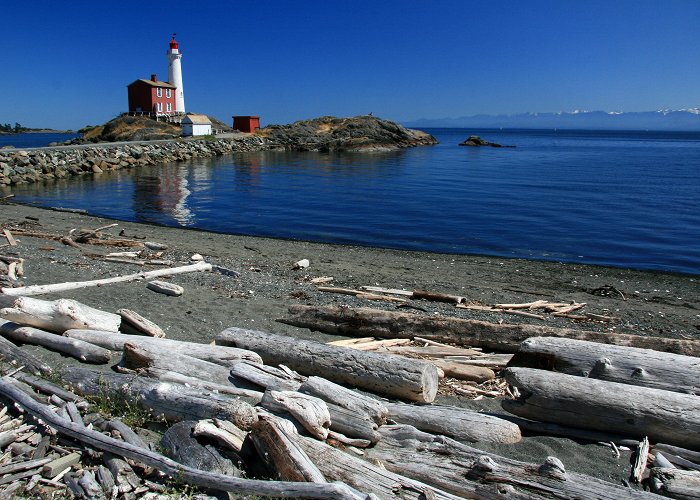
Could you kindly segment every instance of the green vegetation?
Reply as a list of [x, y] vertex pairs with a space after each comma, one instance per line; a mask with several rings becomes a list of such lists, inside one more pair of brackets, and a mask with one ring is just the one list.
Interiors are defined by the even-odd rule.
[[0, 124], [0, 133], [11, 134], [15, 134], [22, 133], [33, 130], [22, 126], [22, 125], [16, 122], [13, 127], [8, 123], [4, 124]]
[[128, 395], [111, 391], [105, 386], [100, 389], [99, 395], [86, 398], [93, 407], [95, 411], [109, 418], [118, 418], [130, 427], [143, 427], [148, 421], [153, 421], [150, 412], [129, 399]]

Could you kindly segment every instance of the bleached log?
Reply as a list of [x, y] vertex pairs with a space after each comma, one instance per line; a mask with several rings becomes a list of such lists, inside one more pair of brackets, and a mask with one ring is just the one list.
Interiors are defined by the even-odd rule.
[[79, 396], [74, 393], [56, 385], [42, 378], [23, 373], [19, 373], [13, 376], [20, 380], [38, 391], [48, 395], [55, 395], [66, 401], [72, 401], [76, 403], [84, 402], [84, 398]]
[[23, 366], [25, 370], [33, 374], [51, 375], [52, 371], [51, 367], [35, 356], [30, 353], [23, 350], [15, 345], [0, 335], [0, 359], [18, 366]]
[[388, 404], [389, 417], [398, 423], [410, 425], [423, 431], [450, 437], [462, 442], [485, 442], [509, 444], [519, 442], [522, 438], [519, 426], [505, 419], [464, 408], [439, 405], [422, 405]]
[[116, 283], [151, 279], [159, 277], [192, 272], [211, 271], [212, 267], [211, 264], [202, 261], [190, 265], [144, 272], [134, 274], [102, 279], [80, 282], [72, 282], [44, 285], [36, 285], [14, 288], [1, 288], [2, 294], [14, 296], [26, 296], [60, 292], [77, 289]]
[[369, 390], [377, 393], [414, 401], [432, 402], [436, 396], [438, 383], [438, 370], [434, 365], [416, 360], [409, 360], [402, 357], [366, 352], [262, 332], [237, 328], [229, 328], [220, 333], [216, 340], [217, 344], [229, 345], [256, 351], [268, 365], [283, 364], [303, 374], [321, 376], [333, 381]]
[[420, 299], [429, 301], [444, 302], [448, 303], [459, 304], [465, 301], [464, 297], [441, 293], [425, 291], [421, 290], [417, 290], [412, 293], [412, 299]]
[[245, 362], [240, 362], [231, 367], [230, 373], [233, 377], [242, 379], [252, 383], [265, 389], [272, 389], [288, 391], [296, 391], [301, 384], [300, 380], [291, 377], [284, 371], [278, 368], [272, 366]]
[[445, 376], [461, 380], [473, 381], [478, 383], [482, 383], [491, 380], [495, 379], [495, 372], [491, 369], [486, 367], [476, 366], [445, 360], [432, 360], [430, 361], [443, 371]]
[[696, 471], [690, 471], [674, 468], [665, 468], [653, 467], [650, 472], [650, 483], [654, 492], [667, 497], [684, 500], [696, 500], [700, 499], [700, 472]]
[[121, 367], [133, 370], [145, 370], [151, 368], [176, 372], [188, 376], [219, 384], [225, 385], [229, 383], [229, 371], [226, 367], [205, 361], [183, 354], [156, 349], [152, 346], [139, 345], [126, 342], [120, 363]]
[[604, 500], [616, 500], [646, 498], [652, 499], [657, 496], [641, 491], [623, 487], [592, 477], [567, 471], [561, 461], [554, 457], [548, 457], [543, 464], [526, 463], [487, 453], [444, 436], [435, 436], [405, 425], [380, 427], [382, 438], [373, 448], [365, 449], [365, 457], [382, 463], [388, 470], [409, 476], [464, 498], [489, 499], [503, 498], [532, 499], [571, 498], [594, 498]]
[[121, 323], [121, 319], [119, 315], [99, 310], [70, 299], [59, 299], [55, 301], [48, 301], [27, 297], [18, 297], [14, 302], [12, 307], [0, 308], [0, 317], [19, 324], [30, 326], [58, 333], [62, 333], [67, 330], [77, 328], [117, 332]]
[[[245, 439], [248, 433], [240, 429], [230, 422], [218, 419], [208, 419], [198, 421], [193, 430], [194, 437], [205, 437], [213, 440], [221, 445], [240, 454]], [[257, 423], [253, 425], [254, 429]]]
[[165, 337], [165, 332], [157, 325], [134, 311], [127, 309], [119, 309], [117, 312], [122, 319], [121, 329], [124, 331], [126, 326], [130, 327], [137, 332], [152, 337], [160, 338]]
[[692, 356], [700, 357], [700, 341], [613, 333], [603, 333], [581, 330], [534, 325], [504, 324], [450, 317], [388, 311], [366, 308], [352, 308], [332, 306], [318, 306], [294, 305], [289, 308], [289, 315], [279, 321], [286, 324], [337, 335], [366, 337], [371, 336], [386, 338], [412, 338], [417, 336], [442, 342], [488, 348], [504, 352], [516, 352], [523, 341], [531, 337], [563, 337], [609, 344], [643, 348]]
[[522, 343], [519, 351], [508, 365], [552, 370], [557, 372], [609, 381], [686, 393], [700, 395], [700, 363], [698, 358], [631, 347], [605, 345], [572, 339], [536, 337], [528, 339]]
[[194, 377], [187, 376], [180, 373], [164, 370], [157, 368], [151, 367], [142, 371], [140, 374], [164, 382], [170, 382], [192, 388], [198, 389], [202, 389], [225, 395], [237, 396], [254, 406], [262, 401], [263, 392], [244, 388], [236, 387], [231, 384], [219, 384]]
[[145, 449], [149, 449], [146, 444], [130, 427], [120, 420], [115, 418], [107, 421], [105, 425], [107, 430], [118, 432], [122, 439], [126, 442]]
[[17, 342], [26, 344], [39, 345], [75, 358], [83, 362], [101, 364], [108, 363], [111, 358], [111, 351], [80, 340], [68, 338], [36, 328], [25, 326], [5, 320], [0, 320], [0, 335]]
[[332, 447], [325, 443], [311, 438], [297, 435], [291, 436], [298, 445], [309, 457], [327, 480], [341, 481], [353, 487], [382, 499], [397, 498], [419, 500], [429, 499], [452, 500], [463, 497], [454, 495], [415, 479], [388, 470], [384, 467], [356, 457]]
[[326, 440], [328, 433], [328, 429], [331, 423], [330, 416], [326, 403], [322, 399], [292, 391], [279, 391], [267, 389], [264, 394], [260, 405], [271, 412], [280, 413], [288, 413], [307, 430], [309, 434], [321, 440]]
[[155, 280], [147, 283], [147, 289], [151, 290], [155, 292], [170, 296], [181, 296], [184, 292], [184, 288], [178, 285], [163, 281]]
[[330, 416], [330, 430], [341, 434], [350, 438], [363, 440], [371, 444], [376, 442], [381, 438], [377, 431], [378, 425], [375, 421], [371, 420], [367, 414], [363, 413], [356, 413], [346, 408], [330, 403], [326, 403]]
[[526, 368], [507, 368], [506, 380], [518, 389], [520, 396], [516, 399], [503, 401], [502, 405], [505, 410], [516, 415], [531, 419], [589, 429], [623, 434], [638, 438], [646, 436], [653, 441], [688, 447], [692, 449], [700, 449], [700, 397], [681, 393], [598, 380]]
[[314, 396], [334, 405], [345, 408], [350, 411], [358, 415], [366, 415], [373, 421], [382, 426], [386, 421], [388, 414], [388, 410], [386, 404], [381, 401], [334, 383], [321, 377], [315, 376], [309, 376], [301, 385], [298, 389], [300, 392]]
[[77, 392], [84, 395], [110, 395], [125, 398], [129, 401], [149, 410], [154, 416], [162, 416], [168, 420], [176, 421], [183, 420], [199, 420], [211, 418], [227, 419], [242, 429], [248, 429], [257, 419], [254, 408], [248, 403], [240, 398], [235, 398], [173, 383], [165, 383], [137, 376], [111, 373], [104, 373], [79, 367], [69, 367], [64, 372], [63, 377], [65, 381], [72, 385]]
[[105, 348], [114, 351], [122, 351], [126, 342], [130, 343], [187, 355], [206, 361], [229, 367], [240, 361], [249, 361], [255, 363], [262, 364], [262, 360], [259, 355], [251, 351], [232, 347], [214, 345], [160, 338], [144, 337], [111, 332], [75, 329], [65, 331], [63, 336], [82, 340]]
[[657, 443], [652, 447], [656, 450], [662, 451], [668, 455], [674, 455], [685, 459], [693, 462], [700, 465], [700, 452], [696, 451], [689, 450], [685, 448], [670, 445], [663, 443]]
[[301, 448], [297, 444], [294, 440], [290, 439], [284, 429], [278, 425], [274, 419], [261, 419], [253, 427], [250, 434], [251, 439], [258, 453], [269, 469], [274, 472], [275, 479], [279, 480], [321, 483], [326, 483], [324, 476]]

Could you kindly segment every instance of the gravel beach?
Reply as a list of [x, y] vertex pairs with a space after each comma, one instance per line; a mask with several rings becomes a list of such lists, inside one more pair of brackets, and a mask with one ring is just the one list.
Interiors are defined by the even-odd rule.
[[[132, 309], [159, 325], [169, 338], [208, 343], [226, 327], [236, 326], [325, 341], [338, 338], [278, 323], [292, 304], [341, 305], [395, 309], [395, 305], [318, 291], [311, 279], [332, 276], [331, 286], [354, 288], [369, 285], [455, 294], [482, 304], [529, 302], [542, 299], [560, 302], [586, 302], [585, 312], [618, 318], [612, 323], [594, 322], [578, 323], [566, 318], [547, 317], [545, 321], [504, 314], [458, 309], [451, 305], [432, 302], [414, 302], [426, 313], [498, 322], [539, 324], [608, 332], [700, 339], [700, 276], [479, 256], [424, 253], [220, 234], [124, 222], [6, 203], [0, 206], [0, 221], [11, 230], [19, 245], [3, 247], [0, 252], [24, 258], [24, 285], [90, 280], [135, 273], [156, 267], [103, 261], [101, 257], [108, 253], [130, 249], [91, 245], [74, 248], [51, 239], [24, 235], [18, 228], [38, 233], [65, 235], [72, 229], [94, 229], [117, 221], [119, 225], [105, 231], [105, 235], [168, 245], [161, 258], [173, 261], [173, 266], [188, 264], [193, 254], [200, 254], [209, 263], [239, 272], [239, 277], [207, 272], [175, 275], [166, 280], [184, 287], [184, 295], [173, 297], [151, 292], [143, 282], [120, 283], [66, 292], [59, 295], [42, 295], [44, 299], [70, 298], [103, 310]], [[509, 457], [541, 463], [549, 454], [559, 457], [569, 470], [585, 473], [618, 483], [629, 476], [629, 451], [616, 458], [608, 448], [595, 444], [578, 444], [568, 439], [548, 437], [528, 437], [516, 445], [476, 445]], [[439, 402], [501, 412], [498, 401], [487, 399], [475, 402], [462, 398], [442, 396]], [[40, 348], [25, 347], [58, 367], [76, 362]], [[302, 259], [310, 260], [307, 268], [295, 269], [293, 264]]]

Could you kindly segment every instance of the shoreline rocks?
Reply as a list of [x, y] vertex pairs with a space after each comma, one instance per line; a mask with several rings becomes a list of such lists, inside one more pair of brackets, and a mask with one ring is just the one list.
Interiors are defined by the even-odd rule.
[[482, 139], [479, 136], [473, 135], [467, 138], [466, 140], [459, 144], [459, 146], [477, 147], [486, 146], [500, 148], [513, 148], [516, 146], [505, 146], [497, 143], [493, 143]]

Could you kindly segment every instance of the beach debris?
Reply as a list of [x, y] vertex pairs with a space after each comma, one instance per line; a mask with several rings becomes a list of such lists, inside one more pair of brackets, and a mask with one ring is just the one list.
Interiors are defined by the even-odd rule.
[[10, 231], [7, 229], [3, 229], [3, 233], [8, 243], [11, 247], [13, 246], [17, 246], [17, 242]]
[[164, 251], [168, 249], [168, 245], [156, 242], [144, 241], [143, 246], [150, 250], [155, 251]]
[[196, 253], [191, 256], [190, 257], [190, 261], [197, 262], [203, 261], [204, 259], [204, 258], [201, 254], [197, 253]]
[[320, 284], [332, 282], [334, 278], [330, 276], [324, 276], [320, 277], [317, 277], [309, 279], [311, 283], [316, 284]]
[[70, 213], [83, 215], [87, 215], [88, 211], [83, 209], [79, 209], [62, 207], [50, 207], [49, 206], [50, 210], [54, 211]]
[[48, 301], [31, 297], [21, 297], [14, 298], [11, 306], [0, 309], [0, 317], [16, 323], [54, 332], [61, 333], [69, 329], [82, 328], [97, 330], [118, 331], [121, 319], [118, 315], [93, 308], [71, 299], [60, 299], [53, 301]]
[[129, 333], [129, 329], [136, 333], [159, 338], [165, 337], [165, 332], [157, 325], [134, 311], [129, 309], [121, 308], [117, 312], [123, 320], [119, 329], [123, 332]]
[[636, 451], [634, 464], [631, 475], [634, 482], [638, 484], [641, 482], [643, 474], [646, 468], [649, 455], [650, 446], [649, 439], [645, 436], [640, 442]]
[[592, 289], [587, 289], [586, 292], [592, 295], [607, 297], [619, 296], [623, 300], [627, 300], [625, 296], [622, 291], [611, 285], [605, 285]]
[[178, 285], [163, 281], [158, 280], [154, 280], [147, 283], [146, 287], [150, 290], [159, 293], [166, 295], [173, 296], [181, 296], [184, 292], [184, 288]]
[[307, 259], [303, 259], [294, 263], [293, 268], [294, 269], [301, 269], [308, 268], [310, 265], [310, 261]]
[[680, 499], [690, 499], [697, 498], [697, 492], [700, 491], [700, 472], [689, 470], [685, 470], [674, 468], [667, 468], [655, 467], [650, 470], [650, 479], [651, 491], [668, 497]]
[[236, 278], [240, 277], [240, 273], [237, 271], [224, 267], [217, 265], [212, 265], [212, 272], [215, 272], [222, 275], [231, 277]]
[[418, 337], [457, 345], [486, 348], [501, 352], [516, 353], [523, 341], [531, 337], [555, 337], [572, 338], [608, 344], [636, 347], [700, 357], [700, 341], [616, 333], [611, 334], [585, 330], [525, 324], [496, 323], [431, 314], [423, 314], [375, 309], [332, 306], [312, 306], [299, 304], [288, 307], [288, 316], [276, 320], [282, 323], [331, 334], [355, 337], [408, 338]]
[[59, 292], [108, 284], [141, 280], [192, 272], [211, 271], [212, 265], [205, 262], [196, 262], [198, 263], [177, 267], [157, 270], [109, 278], [79, 282], [70, 282], [46, 285], [36, 285], [14, 288], [4, 288], [0, 289], [4, 295], [21, 296], [27, 296]]

